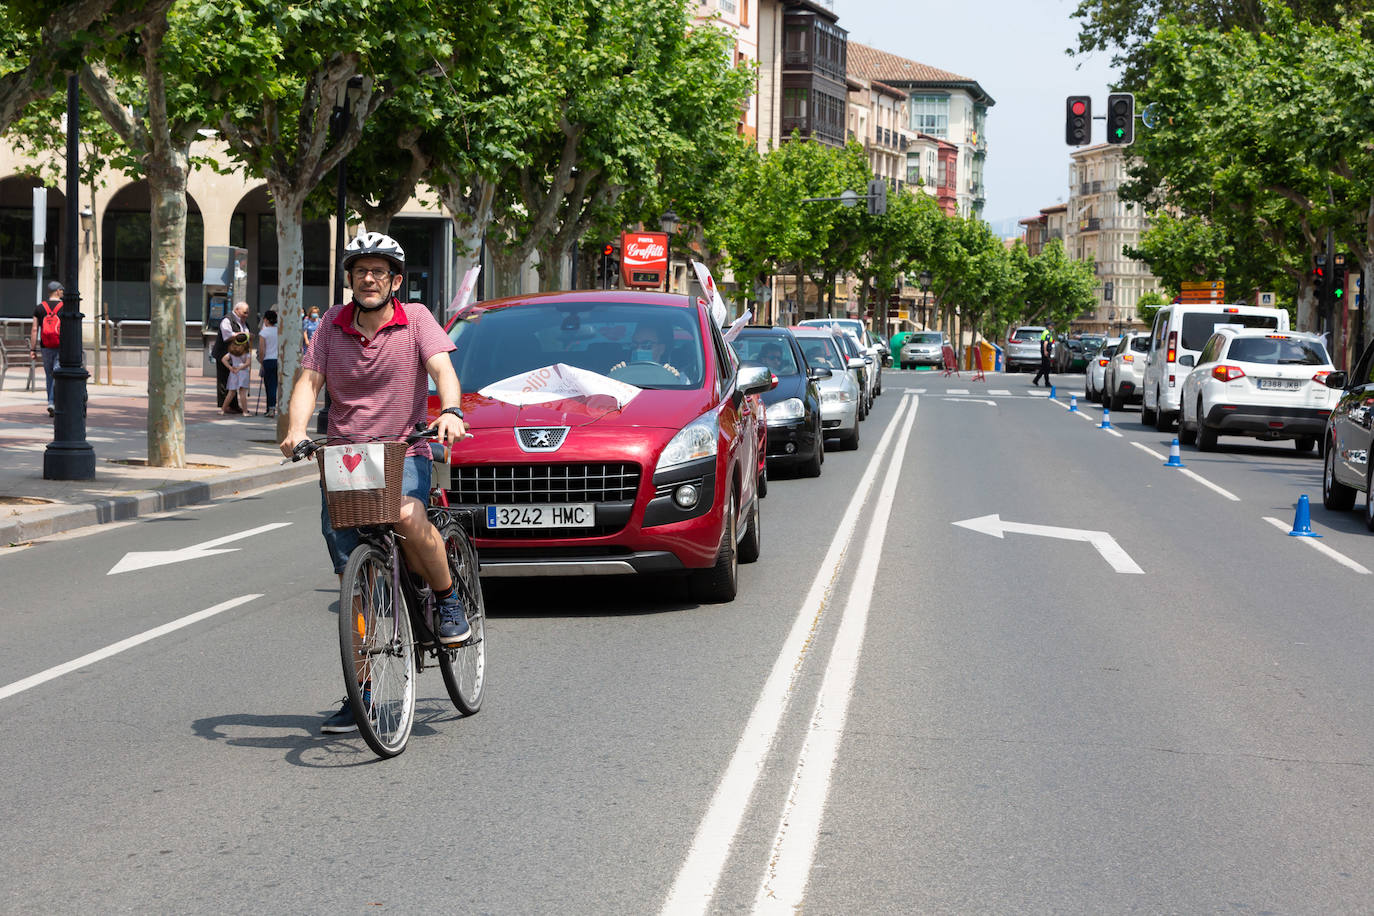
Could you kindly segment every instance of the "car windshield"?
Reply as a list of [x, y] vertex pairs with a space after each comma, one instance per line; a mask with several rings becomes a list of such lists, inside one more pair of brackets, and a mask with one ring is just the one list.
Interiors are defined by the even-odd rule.
[[1191, 350], [1200, 351], [1217, 327], [1228, 324], [1248, 328], [1277, 329], [1278, 323], [1276, 316], [1266, 315], [1245, 315], [1233, 313], [1213, 312], [1194, 312], [1183, 315], [1181, 347]]
[[[477, 308], [462, 315], [449, 334], [457, 349], [450, 355], [463, 390], [475, 392], [492, 383], [560, 362], [615, 378], [612, 368], [624, 363], [640, 362], [671, 366], [678, 373], [667, 372], [649, 384], [634, 382], [640, 388], [697, 388], [704, 382], [703, 343], [696, 314], [689, 309], [635, 303], [549, 302], [494, 309]], [[656, 337], [653, 347], [642, 358], [632, 352], [632, 344], [645, 342]]]
[[937, 333], [919, 333], [911, 335], [907, 340], [907, 343], [926, 344], [934, 344], [938, 345], [941, 341], [941, 335]]
[[1275, 337], [1233, 338], [1228, 349], [1226, 359], [1244, 362], [1277, 365], [1324, 365], [1330, 361], [1323, 344], [1315, 340]]
[[741, 336], [732, 341], [732, 347], [743, 362], [747, 364], [767, 367], [774, 375], [781, 377], [795, 376], [801, 373], [788, 340], [781, 336]]
[[852, 338], [845, 334], [839, 334], [834, 336], [842, 351], [848, 356], [852, 358], [856, 358], [860, 356], [858, 349]]
[[1015, 331], [1010, 339], [1014, 341], [1023, 342], [1035, 341], [1039, 339], [1043, 329], [1039, 328], [1020, 328]]
[[842, 369], [842, 362], [835, 343], [830, 338], [800, 338], [799, 340], [803, 353], [809, 365], [814, 368], [827, 368], [834, 371]]
[[1081, 339], [1084, 349], [1095, 350], [1101, 350], [1106, 344], [1106, 337], [1085, 337]]

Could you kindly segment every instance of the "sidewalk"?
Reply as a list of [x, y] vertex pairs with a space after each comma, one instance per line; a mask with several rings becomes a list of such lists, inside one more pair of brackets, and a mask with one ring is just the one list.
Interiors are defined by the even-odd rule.
[[[275, 440], [276, 419], [262, 417], [223, 417], [215, 403], [215, 378], [203, 378], [197, 368], [188, 369], [185, 409], [185, 469], [147, 467], [147, 367], [114, 366], [111, 384], [104, 384], [107, 370], [102, 366], [99, 380], [88, 379], [87, 439], [95, 452], [95, 479], [84, 481], [59, 481], [43, 479], [44, 452], [53, 438], [53, 419], [47, 416], [43, 373], [39, 368], [34, 391], [24, 391], [28, 369], [10, 369], [0, 396], [0, 550], [67, 530], [126, 519], [214, 499], [258, 487], [310, 477], [317, 473], [314, 462], [283, 465]], [[250, 405], [261, 415], [260, 381], [255, 374]]]

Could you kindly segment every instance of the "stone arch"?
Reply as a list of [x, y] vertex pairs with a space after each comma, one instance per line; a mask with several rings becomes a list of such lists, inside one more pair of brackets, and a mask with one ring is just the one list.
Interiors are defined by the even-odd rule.
[[[105, 306], [108, 317], [115, 321], [147, 321], [151, 313], [151, 202], [148, 182], [140, 180], [122, 186], [106, 201], [101, 218], [101, 301]], [[204, 272], [204, 227], [199, 206], [188, 193], [185, 258], [186, 296], [185, 313], [189, 321], [201, 313], [202, 283]]]
[[41, 290], [49, 280], [65, 277], [65, 226], [66, 196], [60, 189], [47, 187], [44, 262], [41, 279], [33, 266], [33, 189], [44, 185], [40, 179], [21, 175], [11, 175], [0, 179], [0, 317], [32, 319], [35, 304], [43, 297]]
[[[248, 250], [248, 300], [254, 316], [275, 306], [277, 302], [277, 245], [275, 221], [275, 207], [265, 184], [260, 184], [247, 191], [239, 200], [230, 219], [229, 245]], [[302, 303], [306, 309], [316, 305], [323, 313], [330, 305], [332, 280], [331, 263], [332, 230], [328, 220], [312, 220], [302, 226], [304, 254], [304, 283]]]

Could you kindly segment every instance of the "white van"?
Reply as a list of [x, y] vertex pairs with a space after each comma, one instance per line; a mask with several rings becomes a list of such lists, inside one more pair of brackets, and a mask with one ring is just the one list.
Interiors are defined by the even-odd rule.
[[1179, 415], [1182, 383], [1191, 369], [1177, 366], [1178, 359], [1188, 353], [1196, 357], [1218, 327], [1229, 326], [1289, 331], [1289, 316], [1286, 310], [1260, 306], [1212, 304], [1173, 304], [1160, 309], [1155, 318], [1142, 382], [1143, 394], [1141, 422], [1163, 432], [1169, 430]]

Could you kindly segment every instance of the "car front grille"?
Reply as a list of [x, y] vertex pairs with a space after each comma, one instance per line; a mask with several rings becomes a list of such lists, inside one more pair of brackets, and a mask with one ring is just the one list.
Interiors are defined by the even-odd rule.
[[461, 504], [494, 505], [565, 503], [594, 503], [635, 499], [639, 484], [640, 468], [632, 463], [589, 463], [477, 466], [454, 466], [449, 499]]

